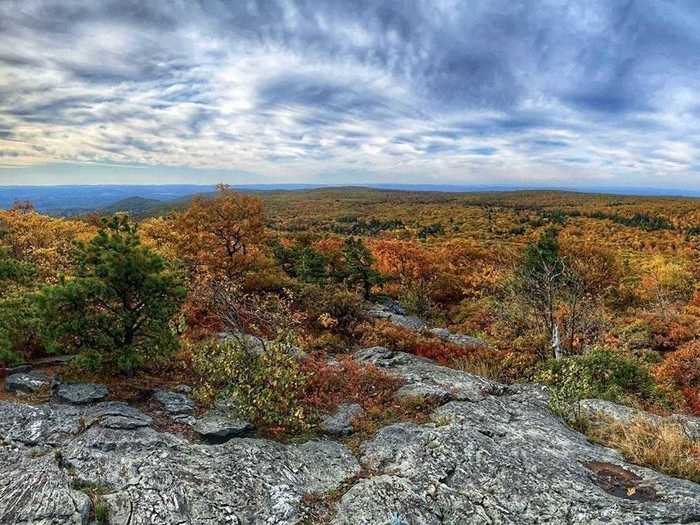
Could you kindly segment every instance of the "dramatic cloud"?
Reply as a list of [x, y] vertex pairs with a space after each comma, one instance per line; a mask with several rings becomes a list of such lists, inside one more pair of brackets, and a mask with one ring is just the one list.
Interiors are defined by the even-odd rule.
[[[0, 2], [0, 183], [27, 183], [53, 176], [60, 182], [113, 181], [128, 172], [131, 181], [153, 182], [163, 173], [170, 178], [207, 181], [229, 178], [233, 182], [346, 182], [533, 183], [678, 186], [700, 186], [700, 4], [691, 0], [531, 0], [372, 0], [129, 1], [7, 1]], [[72, 171], [55, 166], [81, 166]]]

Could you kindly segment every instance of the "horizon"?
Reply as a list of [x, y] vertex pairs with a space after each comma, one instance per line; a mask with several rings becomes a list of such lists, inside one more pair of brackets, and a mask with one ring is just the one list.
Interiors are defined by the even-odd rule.
[[175, 6], [142, 2], [36, 0], [0, 6], [0, 186], [59, 185], [250, 184], [374, 185], [403, 183], [416, 185], [641, 188], [645, 191], [700, 192], [700, 9], [700, 4], [680, 1], [594, 2], [556, 0], [515, 4], [505, 0], [462, 3], [412, 0], [402, 3], [364, 0], [322, 3], [255, 1], [244, 4], [186, 3]]

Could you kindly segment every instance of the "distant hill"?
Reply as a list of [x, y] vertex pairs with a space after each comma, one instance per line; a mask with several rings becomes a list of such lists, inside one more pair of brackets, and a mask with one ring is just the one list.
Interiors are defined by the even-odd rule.
[[74, 215], [111, 207], [121, 201], [135, 197], [148, 200], [155, 200], [163, 202], [173, 201], [194, 194], [212, 192], [216, 188], [206, 185], [90, 185], [86, 186], [0, 186], [0, 209], [10, 207], [17, 201], [30, 201], [38, 211], [55, 215]]
[[113, 214], [119, 212], [125, 212], [135, 216], [149, 215], [153, 209], [163, 205], [163, 201], [155, 199], [146, 198], [137, 196], [133, 196], [118, 201], [108, 206], [97, 209], [97, 212], [103, 214]]

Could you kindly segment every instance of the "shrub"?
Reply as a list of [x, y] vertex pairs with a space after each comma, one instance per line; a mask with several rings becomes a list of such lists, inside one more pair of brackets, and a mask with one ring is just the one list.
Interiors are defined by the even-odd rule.
[[660, 365], [657, 366], [654, 371], [657, 378], [662, 381], [671, 383], [678, 387], [700, 387], [700, 341], [694, 341], [685, 345], [678, 350], [667, 355]]
[[690, 411], [695, 414], [700, 414], [700, 341], [694, 341], [685, 345], [678, 350], [669, 354], [665, 358], [654, 370], [654, 374], [658, 381], [671, 387], [680, 389]]
[[41, 324], [34, 295], [30, 294], [21, 295], [17, 294], [6, 299], [0, 300], [0, 363], [8, 364], [15, 364], [39, 353], [43, 350], [39, 337], [39, 331]]
[[198, 345], [192, 353], [194, 371], [202, 380], [196, 392], [197, 397], [211, 402], [220, 390], [235, 400], [241, 416], [275, 433], [293, 433], [304, 432], [310, 428], [313, 416], [301, 400], [308, 386], [308, 377], [302, 368], [299, 359], [289, 353], [288, 346], [281, 342], [270, 343], [264, 351], [255, 351], [236, 339], [229, 339], [222, 342], [210, 342]]
[[304, 395], [304, 402], [311, 407], [323, 411], [331, 410], [342, 403], [349, 402], [357, 403], [368, 409], [373, 406], [384, 406], [392, 401], [392, 397], [401, 382], [398, 378], [387, 373], [371, 364], [359, 363], [348, 356], [341, 356], [335, 361], [329, 362], [323, 354], [313, 354], [302, 360], [302, 368], [307, 378], [306, 389]]
[[657, 401], [661, 396], [648, 369], [634, 358], [606, 348], [596, 348], [586, 354], [548, 361], [544, 364], [541, 372], [537, 375], [536, 380], [550, 386], [550, 404], [556, 412], [567, 415], [574, 404], [583, 399], [594, 398], [620, 402], [637, 399], [647, 401]]
[[102, 228], [89, 244], [78, 244], [73, 255], [77, 270], [76, 277], [43, 290], [38, 299], [43, 321], [42, 334], [49, 350], [95, 350], [109, 355], [108, 359], [120, 372], [131, 373], [143, 363], [148, 353], [167, 353], [177, 347], [177, 340], [169, 325], [185, 293], [175, 276], [169, 272], [163, 259], [141, 244], [135, 227], [124, 217], [116, 217], [109, 222], [105, 221]]
[[306, 313], [315, 330], [329, 330], [340, 335], [349, 335], [356, 322], [364, 317], [362, 299], [356, 293], [340, 288], [326, 287], [322, 288], [314, 285], [306, 285], [300, 287], [295, 294], [295, 298], [298, 308]]

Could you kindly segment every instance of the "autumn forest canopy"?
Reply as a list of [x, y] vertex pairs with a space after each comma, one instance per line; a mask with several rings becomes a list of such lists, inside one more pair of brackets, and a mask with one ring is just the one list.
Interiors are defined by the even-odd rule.
[[700, 257], [700, 203], [691, 199], [578, 194], [559, 192], [447, 193], [338, 188], [283, 192], [238, 193], [223, 185], [217, 191], [146, 211], [94, 213], [65, 218], [41, 214], [25, 201], [0, 212], [0, 363], [7, 367], [52, 356], [72, 356], [61, 374], [75, 380], [104, 382], [127, 398], [144, 385], [193, 384], [196, 401], [205, 407], [224, 397], [235, 400], [239, 411], [264, 434], [291, 436], [316, 432], [323, 414], [348, 401], [360, 404], [367, 411], [355, 424], [360, 436], [369, 435], [388, 422], [424, 418], [431, 400], [397, 403], [393, 395], [401, 382], [375, 366], [351, 359], [357, 349], [379, 346], [432, 359], [440, 364], [507, 383], [538, 382], [550, 386], [552, 410], [575, 420], [573, 409], [581, 399], [601, 398], [662, 414], [677, 413], [700, 415]]

